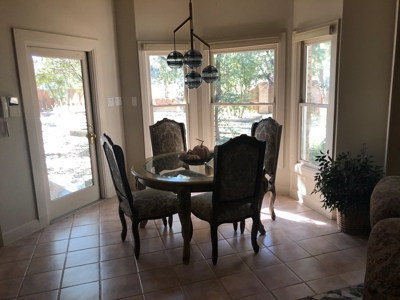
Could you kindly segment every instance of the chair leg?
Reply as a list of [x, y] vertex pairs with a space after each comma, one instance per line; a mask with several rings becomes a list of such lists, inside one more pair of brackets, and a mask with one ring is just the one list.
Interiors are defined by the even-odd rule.
[[241, 220], [240, 222], [240, 226], [241, 234], [243, 234], [245, 229], [245, 220]]
[[236, 222], [233, 223], [234, 231], [236, 232], [237, 231], [238, 223]]
[[274, 205], [276, 194], [275, 188], [273, 187], [271, 192], [271, 196], [269, 208], [270, 213], [272, 221], [273, 220], [277, 219], [276, 218], [276, 216], [274, 210]]
[[217, 225], [211, 224], [210, 227], [211, 234], [212, 248], [212, 259], [213, 265], [216, 265], [218, 258], [218, 247], [217, 230]]
[[254, 252], [257, 253], [259, 252], [259, 246], [257, 242], [257, 236], [260, 223], [260, 218], [258, 217], [253, 217], [253, 222], [251, 234], [251, 241]]
[[193, 224], [191, 218], [190, 220], [190, 242], [192, 240], [193, 234]]
[[167, 219], [168, 218], [164, 217], [162, 219], [164, 226], [165, 227], [167, 227]]
[[139, 257], [140, 251], [140, 239], [138, 227], [139, 224], [136, 222], [132, 222], [132, 231], [134, 239], [134, 244], [135, 242], [134, 249], [135, 256], [138, 260]]
[[147, 226], [148, 220], [144, 220], [140, 222], [140, 228], [145, 228], [146, 224]]
[[172, 228], [173, 222], [173, 215], [170, 215], [168, 218], [168, 224], [170, 228]]
[[120, 207], [118, 210], [118, 211], [120, 219], [122, 225], [122, 229], [121, 236], [122, 241], [125, 241], [127, 233], [127, 224], [124, 213]]

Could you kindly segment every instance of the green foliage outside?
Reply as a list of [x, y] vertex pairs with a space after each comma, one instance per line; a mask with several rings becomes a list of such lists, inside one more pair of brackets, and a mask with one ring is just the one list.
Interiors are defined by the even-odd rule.
[[66, 59], [46, 57], [33, 56], [33, 60], [35, 69], [36, 83], [37, 87], [48, 92], [50, 97], [54, 99], [56, 105], [60, 106], [69, 104], [70, 97], [74, 92], [83, 94], [82, 76], [81, 65], [81, 61], [74, 59]]

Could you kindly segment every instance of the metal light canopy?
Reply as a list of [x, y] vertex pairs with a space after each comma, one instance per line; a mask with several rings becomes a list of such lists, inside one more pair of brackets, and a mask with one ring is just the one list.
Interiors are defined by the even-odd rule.
[[[207, 43], [194, 33], [193, 24], [192, 4], [190, 0], [189, 7], [190, 16], [180, 25], [174, 30], [174, 51], [170, 53], [167, 57], [167, 63], [170, 68], [176, 69], [181, 67], [185, 64], [188, 69], [192, 69], [185, 77], [185, 84], [189, 89], [198, 88], [200, 87], [203, 81], [207, 83], [211, 83], [217, 81], [219, 76], [219, 72], [218, 69], [210, 65], [204, 68], [201, 75], [194, 70], [198, 68], [202, 65], [203, 59], [202, 54], [197, 50], [193, 49], [193, 37], [195, 37], [209, 48], [209, 62], [211, 62], [211, 56], [210, 45]], [[190, 20], [190, 31], [191, 49], [184, 54], [183, 56], [180, 52], [176, 51], [176, 46], [175, 35], [178, 30], [188, 22]]]

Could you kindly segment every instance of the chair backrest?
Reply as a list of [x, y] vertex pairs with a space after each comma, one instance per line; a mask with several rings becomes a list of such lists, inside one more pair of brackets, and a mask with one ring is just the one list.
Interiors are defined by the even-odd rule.
[[104, 133], [101, 139], [102, 144], [107, 160], [110, 170], [115, 189], [120, 203], [120, 207], [124, 212], [127, 216], [132, 217], [132, 212], [137, 212], [133, 207], [133, 200], [131, 191], [127, 177], [125, 167], [124, 155], [121, 146], [116, 145], [112, 142], [111, 138]]
[[258, 122], [252, 124], [251, 132], [251, 136], [255, 137], [259, 140], [263, 140], [266, 141], [266, 145], [264, 161], [264, 172], [270, 176], [269, 182], [273, 184], [275, 183], [276, 174], [278, 162], [279, 153], [280, 145], [282, 130], [282, 126], [276, 121], [270, 117], [269, 117]]
[[257, 207], [259, 200], [263, 166], [266, 142], [257, 140], [255, 137], [251, 137], [243, 134], [228, 141], [221, 145], [215, 146], [214, 151], [214, 175], [213, 204], [214, 210], [218, 209], [223, 210], [227, 208], [231, 205], [242, 205], [246, 203], [252, 203]]
[[187, 151], [186, 140], [186, 135], [185, 124], [176, 122], [176, 121], [165, 118], [163, 120], [159, 121], [155, 124], [149, 126], [153, 155], [157, 155], [166, 153], [182, 151]]

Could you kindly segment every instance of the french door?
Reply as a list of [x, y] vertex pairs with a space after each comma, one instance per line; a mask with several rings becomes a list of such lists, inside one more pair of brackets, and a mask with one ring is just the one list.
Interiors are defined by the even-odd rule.
[[37, 97], [33, 100], [33, 107], [39, 111], [38, 118], [40, 118], [41, 129], [38, 133], [41, 137], [42, 146], [39, 151], [45, 164], [46, 176], [43, 176], [48, 188], [45, 192], [48, 212], [50, 220], [57, 218], [99, 199], [100, 194], [95, 146], [95, 138], [89, 85], [86, 52], [61, 50], [33, 47], [29, 47], [32, 64], [28, 67], [32, 68], [30, 79], [31, 86], [35, 88]]

